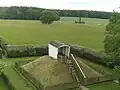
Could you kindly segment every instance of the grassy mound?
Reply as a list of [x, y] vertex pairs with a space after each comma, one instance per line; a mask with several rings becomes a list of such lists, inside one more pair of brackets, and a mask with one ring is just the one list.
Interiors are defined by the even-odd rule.
[[39, 80], [42, 85], [46, 87], [48, 86], [52, 86], [60, 84], [69, 83], [70, 83], [74, 82], [68, 70], [67, 65], [61, 63], [56, 60], [53, 59], [48, 56], [44, 56], [42, 57], [41, 57], [37, 59], [36, 60], [31, 62], [27, 64], [22, 66], [22, 68], [28, 72], [33, 76], [34, 76], [35, 79]]

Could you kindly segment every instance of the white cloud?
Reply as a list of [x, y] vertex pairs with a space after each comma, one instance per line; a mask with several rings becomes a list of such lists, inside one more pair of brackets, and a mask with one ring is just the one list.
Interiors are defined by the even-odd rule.
[[120, 9], [117, 7], [120, 7], [120, 0], [1, 0], [0, 5], [1, 6], [32, 6], [44, 8], [60, 9], [78, 9], [76, 10], [81, 9], [94, 10], [107, 11], [111, 11], [115, 10], [120, 11]]

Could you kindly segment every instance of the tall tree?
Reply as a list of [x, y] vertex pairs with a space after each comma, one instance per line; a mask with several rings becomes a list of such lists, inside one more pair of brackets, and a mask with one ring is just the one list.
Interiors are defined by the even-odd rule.
[[104, 44], [105, 52], [107, 53], [108, 57], [112, 59], [113, 60], [120, 60], [120, 14], [118, 13], [114, 13], [112, 17], [109, 21], [109, 23], [106, 27], [105, 37]]
[[42, 11], [42, 14], [40, 16], [40, 21], [44, 24], [49, 24], [53, 23], [53, 21], [59, 20], [59, 17], [55, 12], [51, 11], [46, 10]]

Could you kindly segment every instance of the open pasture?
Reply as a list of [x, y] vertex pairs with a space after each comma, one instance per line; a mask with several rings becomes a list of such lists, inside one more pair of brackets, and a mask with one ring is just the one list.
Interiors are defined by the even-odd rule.
[[101, 19], [97, 19], [83, 18], [84, 21], [86, 21], [86, 24], [74, 24], [74, 20], [79, 18], [71, 17], [62, 17], [61, 19], [62, 23], [59, 23], [59, 21], [55, 22], [55, 23], [50, 25], [46, 25], [40, 24], [40, 21], [22, 20], [0, 20], [0, 36], [2, 36], [6, 38], [8, 42], [8, 43], [13, 44], [46, 44], [51, 40], [57, 40], [62, 41], [73, 44], [76, 44], [91, 48], [98, 50], [102, 50], [103, 48], [104, 33], [105, 29], [105, 24], [109, 23], [108, 22], [108, 20]]

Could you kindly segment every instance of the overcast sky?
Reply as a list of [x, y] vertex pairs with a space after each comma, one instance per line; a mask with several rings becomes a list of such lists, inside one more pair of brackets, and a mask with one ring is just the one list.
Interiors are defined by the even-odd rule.
[[114, 11], [112, 10], [120, 11], [119, 6], [120, 8], [120, 0], [1, 0], [0, 2], [0, 6], [31, 6], [43, 8], [59, 9], [70, 9], [75, 10], [75, 9], [79, 10], [83, 9], [81, 10], [93, 10], [108, 11]]

